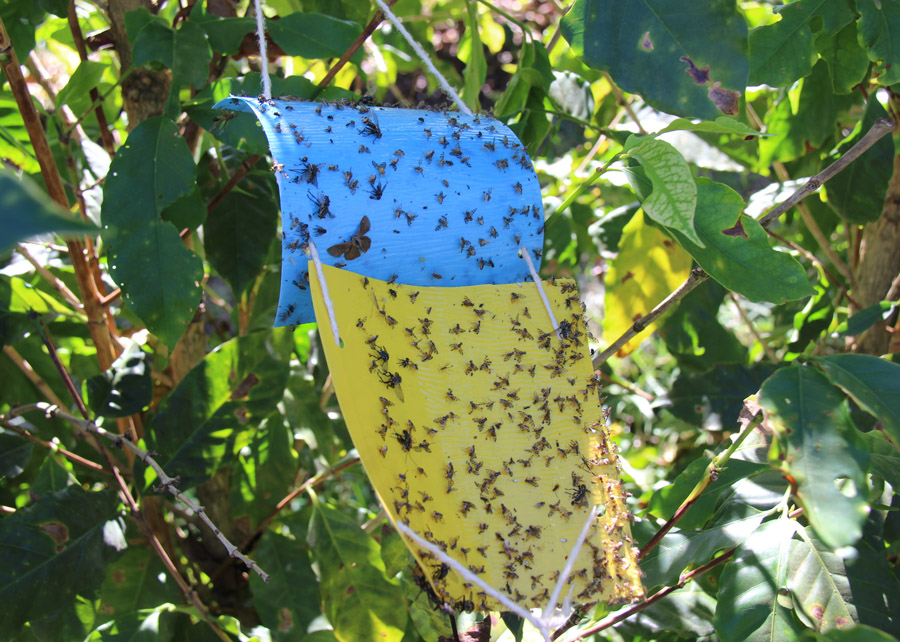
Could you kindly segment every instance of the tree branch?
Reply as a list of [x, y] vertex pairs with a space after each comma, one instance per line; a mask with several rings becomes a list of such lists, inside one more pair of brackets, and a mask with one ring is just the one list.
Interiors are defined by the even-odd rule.
[[[816, 175], [779, 205], [775, 207], [760, 219], [760, 223], [765, 229], [782, 214], [814, 192], [832, 177], [844, 169], [872, 146], [892, 129], [893, 125], [889, 120], [882, 118], [875, 121], [870, 129], [856, 144], [834, 163]], [[640, 318], [614, 342], [604, 350], [591, 357], [593, 366], [596, 370], [629, 341], [710, 276], [701, 269], [695, 266], [688, 279], [645, 316]]]

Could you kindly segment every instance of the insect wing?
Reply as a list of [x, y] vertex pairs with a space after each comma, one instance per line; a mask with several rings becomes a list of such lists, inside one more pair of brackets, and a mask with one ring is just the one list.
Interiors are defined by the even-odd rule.
[[361, 254], [360, 250], [358, 246], [354, 244], [347, 243], [348, 247], [344, 255], [345, 259], [349, 261], [358, 258]]
[[360, 222], [357, 234], [361, 236], [367, 234], [370, 229], [370, 221], [368, 216], [363, 216]]
[[366, 236], [361, 236], [359, 239], [359, 248], [363, 254], [371, 248], [371, 239]]
[[334, 257], [340, 257], [345, 255], [348, 251], [354, 247], [348, 242], [339, 243], [327, 248], [327, 253]]

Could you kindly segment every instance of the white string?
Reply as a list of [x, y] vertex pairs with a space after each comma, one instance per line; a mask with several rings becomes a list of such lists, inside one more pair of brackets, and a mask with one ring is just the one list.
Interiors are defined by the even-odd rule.
[[520, 258], [524, 258], [528, 266], [532, 278], [536, 286], [552, 324], [552, 326], [558, 337], [561, 338], [559, 327], [548, 299], [542, 285], [542, 282], [535, 268], [527, 248], [518, 250]]
[[384, 14], [403, 36], [429, 70], [436, 78], [444, 90], [453, 100], [461, 112], [469, 116], [473, 116], [473, 113], [452, 88], [444, 77], [433, 64], [425, 52], [421, 47], [413, 38], [383, 0], [375, 0]]
[[[587, 537], [589, 529], [599, 512], [599, 507], [595, 504], [591, 510], [585, 523], [570, 553], [566, 564], [555, 585], [547, 606], [542, 614], [544, 620], [555, 610], [557, 602], [563, 586], [567, 581], [574, 567], [575, 559]], [[569, 599], [567, 596], [563, 606], [563, 611], [567, 611], [572, 607], [568, 604]]]
[[256, 15], [256, 30], [260, 55], [261, 59], [260, 65], [261, 69], [263, 90], [262, 95], [267, 100], [271, 99], [271, 81], [269, 75], [268, 65], [267, 46], [265, 35], [264, 22], [265, 20], [261, 5], [261, 0], [254, 0], [255, 11]]
[[311, 257], [315, 265], [322, 296], [327, 310], [336, 345], [340, 348], [341, 343], [333, 305], [329, 295], [327, 283], [325, 279], [320, 259], [314, 242], [310, 240], [308, 245], [310, 250]]

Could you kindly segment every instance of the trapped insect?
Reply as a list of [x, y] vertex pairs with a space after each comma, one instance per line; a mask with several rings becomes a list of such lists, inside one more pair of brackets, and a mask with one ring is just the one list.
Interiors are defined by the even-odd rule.
[[349, 241], [333, 245], [326, 250], [331, 256], [338, 257], [342, 256], [349, 261], [360, 257], [362, 253], [367, 252], [371, 246], [371, 239], [366, 235], [370, 229], [370, 222], [367, 216], [363, 216], [360, 222], [356, 233], [352, 235]]

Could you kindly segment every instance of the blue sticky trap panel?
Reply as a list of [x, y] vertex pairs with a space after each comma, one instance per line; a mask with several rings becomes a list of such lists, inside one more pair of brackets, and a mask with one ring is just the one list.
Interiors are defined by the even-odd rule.
[[544, 217], [539, 182], [524, 147], [506, 125], [486, 116], [469, 117], [459, 113], [280, 99], [263, 101], [253, 97], [230, 97], [215, 104], [216, 109], [253, 112], [259, 120], [268, 140], [279, 185], [284, 236], [281, 291], [276, 327], [314, 321], [306, 254], [310, 240], [315, 243], [321, 262], [375, 278], [422, 286], [458, 286], [525, 281], [529, 275], [526, 262], [517, 255], [520, 247], [532, 252], [538, 264], [543, 246]]

